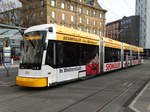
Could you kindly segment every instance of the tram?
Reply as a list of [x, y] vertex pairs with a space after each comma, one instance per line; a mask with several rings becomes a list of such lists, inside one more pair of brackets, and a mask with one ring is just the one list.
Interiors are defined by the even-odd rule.
[[103, 74], [101, 73], [113, 71], [119, 69], [126, 68], [140, 64], [143, 62], [142, 54], [144, 49], [142, 48], [124, 43], [104, 37], [100, 37], [96, 35], [83, 32], [73, 29], [61, 26], [54, 24], [45, 24], [43, 25], [39, 25], [28, 28], [24, 33], [24, 39], [21, 46], [21, 59], [18, 74], [16, 77], [16, 84], [20, 86], [31, 87], [48, 87], [52, 85], [67, 81], [77, 80], [83, 78]]

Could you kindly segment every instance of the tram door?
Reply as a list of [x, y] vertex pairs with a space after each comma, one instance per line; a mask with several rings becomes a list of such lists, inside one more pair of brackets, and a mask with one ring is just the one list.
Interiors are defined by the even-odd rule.
[[124, 62], [123, 67], [129, 67], [130, 65], [130, 50], [124, 50]]

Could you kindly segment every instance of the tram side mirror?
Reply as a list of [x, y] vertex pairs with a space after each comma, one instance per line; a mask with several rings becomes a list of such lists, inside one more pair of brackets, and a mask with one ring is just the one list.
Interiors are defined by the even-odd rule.
[[19, 29], [20, 34], [23, 36], [24, 35], [24, 31], [26, 30], [23, 29]]
[[53, 27], [51, 27], [47, 30], [50, 30], [48, 31], [52, 33], [53, 31]]

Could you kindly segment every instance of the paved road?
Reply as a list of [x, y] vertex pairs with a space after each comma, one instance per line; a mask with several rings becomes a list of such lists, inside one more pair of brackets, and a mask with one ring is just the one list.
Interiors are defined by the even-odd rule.
[[146, 85], [142, 90], [137, 96], [136, 98], [135, 96], [135, 98], [129, 106], [131, 109], [137, 112], [150, 112], [150, 82], [147, 84]]
[[150, 77], [150, 71], [149, 67], [150, 65], [150, 61], [147, 61], [145, 64], [119, 71], [105, 74], [95, 78], [83, 81], [80, 81], [64, 85], [62, 85], [55, 87], [39, 89], [27, 88], [15, 86], [7, 87], [9, 86], [0, 86], [0, 112], [132, 112], [127, 107], [131, 102], [136, 94], [147, 81]]
[[15, 78], [18, 71], [18, 67], [15, 67], [7, 68], [8, 72], [8, 75], [6, 69], [3, 68], [5, 67], [0, 67], [0, 87], [3, 86], [13, 86], [15, 83]]

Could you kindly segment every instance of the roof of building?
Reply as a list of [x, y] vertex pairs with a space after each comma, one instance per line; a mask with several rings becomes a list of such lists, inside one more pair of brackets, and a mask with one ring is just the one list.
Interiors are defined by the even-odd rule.
[[[93, 7], [94, 8], [104, 10], [102, 11], [107, 12], [107, 10], [103, 9], [100, 5], [97, 0], [85, 0], [83, 1], [85, 2], [80, 4], [88, 5], [89, 7]], [[23, 4], [27, 4], [32, 3], [32, 0], [18, 0]], [[79, 2], [76, 0], [71, 0], [71, 1], [80, 3], [81, 2]], [[94, 4], [94, 2], [95, 2], [95, 3]]]
[[140, 16], [137, 15], [133, 15], [135, 16], [131, 16], [127, 17], [125, 16], [121, 19], [107, 23], [106, 26], [116, 23], [120, 22], [125, 19], [136, 18]]
[[107, 23], [106, 26], [110, 26], [109, 25], [121, 22], [121, 19], [111, 22]]

